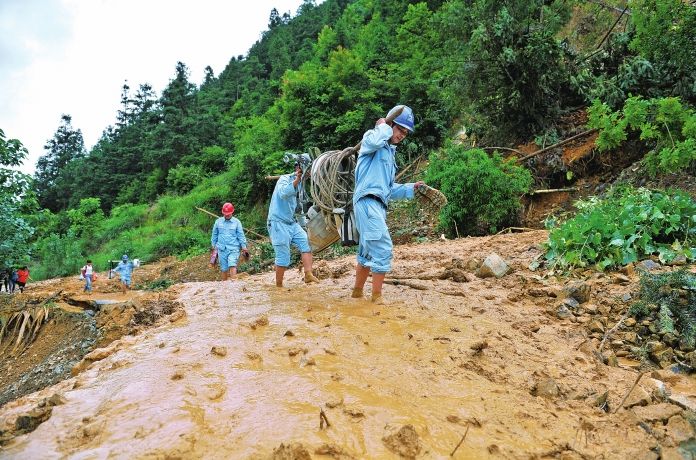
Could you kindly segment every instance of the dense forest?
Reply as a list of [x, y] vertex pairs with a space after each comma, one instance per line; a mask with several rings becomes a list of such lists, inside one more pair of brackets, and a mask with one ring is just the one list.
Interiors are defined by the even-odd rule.
[[[396, 103], [407, 103], [416, 113], [416, 131], [399, 150], [398, 162], [405, 164], [422, 155], [431, 157], [427, 178], [451, 198], [442, 215], [442, 227], [472, 233], [514, 221], [517, 200], [533, 183], [529, 171], [473, 146], [511, 146], [539, 137], [558, 139], [558, 118], [579, 108], [589, 107], [592, 126], [601, 130], [597, 148], [615, 149], [628, 139], [640, 139], [648, 168], [657, 173], [695, 167], [696, 143], [696, 6], [680, 0], [586, 1], [559, 0], [437, 0], [423, 1], [327, 0], [319, 4], [306, 0], [294, 16], [271, 10], [267, 29], [245, 56], [234, 56], [218, 75], [208, 66], [202, 83], [190, 82], [186, 63], [175, 63], [173, 77], [159, 97], [149, 83], [124, 83], [114, 124], [105, 128], [98, 143], [87, 151], [80, 130], [66, 113], [30, 178], [11, 171], [26, 154], [19, 140], [0, 136], [2, 234], [14, 236], [3, 240], [0, 255], [7, 264], [32, 263], [44, 277], [73, 273], [87, 255], [101, 263], [126, 251], [149, 260], [164, 256], [197, 254], [207, 249], [210, 218], [193, 210], [197, 206], [216, 211], [224, 200], [234, 202], [240, 217], [250, 228], [261, 233], [272, 184], [263, 177], [289, 169], [281, 160], [285, 151], [332, 150], [355, 144], [363, 132]], [[467, 146], [452, 144], [453, 134], [466, 132]], [[484, 221], [487, 225], [474, 227], [467, 223]], [[464, 176], [482, 180], [457, 180]]]

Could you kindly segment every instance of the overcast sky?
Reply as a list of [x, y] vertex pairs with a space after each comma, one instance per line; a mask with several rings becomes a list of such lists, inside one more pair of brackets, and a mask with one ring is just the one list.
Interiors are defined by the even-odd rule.
[[88, 150], [94, 145], [108, 125], [114, 124], [123, 83], [126, 79], [133, 91], [142, 83], [150, 83], [159, 95], [174, 75], [177, 61], [182, 61], [190, 69], [190, 82], [201, 85], [205, 67], [210, 65], [217, 77], [233, 56], [244, 55], [267, 27], [270, 11], [275, 7], [280, 13], [289, 12], [294, 17], [302, 0], [47, 0], [0, 0], [0, 129], [4, 130], [6, 137], [20, 140], [30, 153], [21, 170], [33, 174], [37, 158], [44, 154], [43, 146], [57, 131], [62, 113], [71, 115], [73, 127], [81, 130]]

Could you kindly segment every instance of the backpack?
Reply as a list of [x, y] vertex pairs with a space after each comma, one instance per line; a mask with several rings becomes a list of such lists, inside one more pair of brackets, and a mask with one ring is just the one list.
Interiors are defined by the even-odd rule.
[[13, 271], [11, 276], [11, 280], [14, 282], [18, 281], [19, 276], [18, 275], [17, 271]]

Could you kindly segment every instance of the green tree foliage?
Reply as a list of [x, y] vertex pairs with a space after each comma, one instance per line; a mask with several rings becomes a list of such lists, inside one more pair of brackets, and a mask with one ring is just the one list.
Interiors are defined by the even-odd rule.
[[517, 222], [521, 196], [528, 191], [532, 181], [531, 174], [525, 169], [501, 158], [497, 153], [490, 156], [482, 149], [468, 149], [461, 145], [454, 145], [430, 156], [430, 164], [426, 178], [427, 183], [441, 190], [448, 198], [448, 204], [442, 209], [440, 217], [442, 226], [452, 235], [480, 235]]
[[40, 205], [54, 211], [65, 208], [69, 202], [68, 200], [71, 190], [66, 176], [61, 174], [68, 164], [85, 156], [86, 152], [81, 131], [72, 127], [70, 115], [63, 114], [61, 118], [61, 124], [52, 138], [43, 147], [48, 152], [37, 160], [35, 177], [36, 189]]
[[578, 214], [559, 224], [552, 220], [547, 223], [550, 230], [546, 258], [556, 267], [564, 269], [594, 265], [601, 270], [631, 263], [656, 253], [662, 262], [670, 262], [679, 254], [691, 259], [696, 258], [696, 202], [687, 194], [679, 191], [669, 192], [653, 191], [645, 189], [619, 188], [614, 190], [605, 198], [593, 198], [576, 202]]
[[0, 236], [0, 260], [7, 267], [26, 262], [30, 252], [29, 241], [34, 229], [27, 220], [22, 217], [22, 213], [35, 210], [35, 201], [30, 191], [31, 179], [26, 175], [11, 168], [19, 166], [26, 157], [27, 152], [19, 140], [6, 138], [4, 131], [0, 128]]
[[684, 106], [678, 98], [661, 98], [647, 100], [637, 96], [627, 99], [622, 110], [613, 112], [607, 105], [596, 100], [590, 109], [588, 126], [601, 130], [596, 142], [599, 150], [609, 150], [617, 147], [627, 139], [630, 133], [638, 133], [650, 150], [643, 160], [650, 174], [676, 172], [696, 165], [696, 112]]

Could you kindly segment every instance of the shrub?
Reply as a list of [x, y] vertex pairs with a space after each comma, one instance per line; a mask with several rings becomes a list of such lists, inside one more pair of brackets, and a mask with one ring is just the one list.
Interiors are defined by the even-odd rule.
[[527, 192], [532, 182], [532, 176], [526, 169], [504, 160], [496, 153], [490, 156], [481, 149], [468, 150], [463, 145], [452, 145], [431, 156], [426, 178], [428, 184], [440, 189], [447, 197], [449, 201], [440, 213], [441, 225], [450, 235], [461, 232], [465, 234], [481, 234], [488, 231], [493, 232], [504, 226], [517, 222], [520, 205], [520, 196]]
[[685, 270], [679, 270], [673, 272], [658, 274], [653, 274], [645, 272], [641, 273], [639, 300], [631, 306], [631, 312], [634, 316], [639, 317], [647, 316], [652, 309], [657, 310], [657, 318], [662, 332], [679, 333], [692, 347], [696, 338], [696, 275]]
[[589, 111], [589, 127], [598, 128], [600, 132], [596, 142], [599, 150], [609, 150], [617, 147], [627, 139], [629, 132], [640, 132], [640, 140], [645, 140], [651, 149], [644, 159], [644, 164], [650, 174], [675, 172], [696, 164], [696, 113], [683, 105], [678, 98], [660, 98], [647, 100], [640, 97], [631, 97], [626, 101], [622, 110], [613, 112], [607, 105], [596, 99]]
[[663, 192], [624, 187], [614, 189], [603, 199], [595, 197], [576, 202], [578, 213], [572, 218], [558, 225], [551, 220], [546, 222], [550, 230], [545, 259], [553, 262], [553, 266], [567, 269], [595, 264], [600, 270], [630, 263], [652, 254], [658, 254], [661, 262], [669, 262], [679, 254], [693, 260], [696, 256], [696, 215], [696, 202], [688, 194], [678, 191]]

